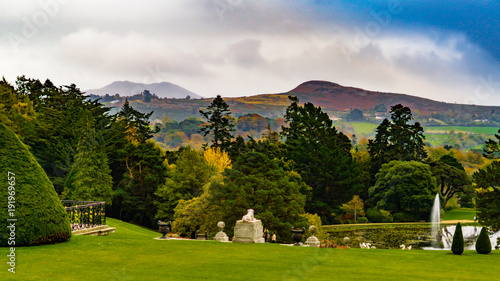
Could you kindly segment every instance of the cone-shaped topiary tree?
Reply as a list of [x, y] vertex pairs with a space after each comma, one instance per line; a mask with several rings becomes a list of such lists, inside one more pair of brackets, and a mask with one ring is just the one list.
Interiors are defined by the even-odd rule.
[[0, 230], [0, 246], [28, 246], [66, 241], [71, 235], [71, 229], [68, 216], [57, 195], [51, 182], [42, 168], [28, 149], [10, 129], [0, 122]]
[[464, 249], [464, 240], [461, 225], [459, 221], [456, 226], [455, 232], [453, 237], [451, 249], [454, 255], [460, 255], [463, 253]]
[[477, 253], [482, 254], [486, 254], [490, 253], [492, 249], [490, 240], [486, 230], [487, 229], [483, 227], [477, 239], [476, 244], [476, 249]]

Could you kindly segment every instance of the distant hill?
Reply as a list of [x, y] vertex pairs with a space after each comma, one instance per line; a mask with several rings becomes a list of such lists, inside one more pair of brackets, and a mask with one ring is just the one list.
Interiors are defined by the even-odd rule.
[[136, 83], [128, 81], [116, 81], [108, 85], [98, 89], [91, 89], [84, 91], [90, 95], [96, 95], [103, 96], [107, 94], [112, 95], [118, 94], [121, 96], [131, 96], [142, 93], [145, 90], [149, 90], [151, 94], [155, 94], [161, 98], [185, 98], [189, 95], [191, 98], [198, 99], [202, 97], [186, 89], [172, 83], [166, 82], [148, 84], [140, 83]]
[[[399, 104], [410, 107], [413, 112], [421, 117], [423, 122], [429, 125], [474, 125], [474, 120], [489, 120], [484, 125], [496, 126], [500, 124], [500, 106], [481, 106], [446, 103], [404, 94], [388, 93], [372, 91], [351, 87], [345, 87], [335, 83], [324, 81], [308, 81], [287, 92], [272, 94], [263, 94], [246, 97], [223, 98], [228, 104], [234, 116], [242, 116], [247, 114], [256, 113], [264, 117], [273, 118], [283, 117], [287, 106], [291, 103], [288, 98], [289, 94], [298, 97], [301, 103], [310, 102], [320, 107], [332, 117], [334, 116], [344, 118], [351, 109], [361, 109], [365, 116], [369, 115], [374, 121], [377, 114], [388, 118], [388, 111], [392, 105]], [[200, 117], [198, 110], [205, 109], [214, 98], [190, 99], [185, 99], [185, 94], [178, 99], [153, 100], [148, 103], [134, 101], [130, 104], [142, 112], [154, 112], [152, 119], [160, 119], [165, 115], [173, 119], [180, 121], [190, 117]], [[380, 114], [373, 109], [380, 104], [384, 105], [387, 111]], [[121, 106], [123, 102], [116, 102], [108, 105], [115, 107]], [[190, 94], [192, 98], [196, 96]]]

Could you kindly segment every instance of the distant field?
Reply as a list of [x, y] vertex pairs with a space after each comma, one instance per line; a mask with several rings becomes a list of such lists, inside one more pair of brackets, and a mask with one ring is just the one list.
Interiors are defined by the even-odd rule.
[[496, 134], [499, 128], [497, 127], [483, 127], [461, 126], [431, 126], [429, 127], [424, 127], [425, 133], [431, 134], [434, 133], [438, 133], [438, 134], [451, 131], [453, 129], [456, 133], [463, 132], [474, 134], [482, 134], [491, 135]]
[[375, 132], [375, 128], [376, 129], [378, 125], [376, 124], [365, 122], [349, 122], [353, 127], [355, 131], [355, 134], [360, 135], [365, 135], [365, 136]]

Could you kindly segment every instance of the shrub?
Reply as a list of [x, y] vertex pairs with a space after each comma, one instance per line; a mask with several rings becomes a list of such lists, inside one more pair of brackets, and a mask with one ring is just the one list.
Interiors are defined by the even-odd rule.
[[366, 216], [370, 222], [376, 223], [380, 223], [383, 222], [383, 216], [379, 210], [375, 207], [371, 208], [368, 208], [366, 211]]
[[[0, 237], [0, 246], [14, 246], [8, 243], [7, 239], [9, 234], [5, 231], [10, 213], [14, 215], [17, 220], [15, 224], [15, 246], [26, 246], [60, 242], [67, 240], [71, 235], [71, 229], [68, 216], [58, 197], [52, 184], [44, 171], [27, 148], [12, 131], [0, 122], [0, 172], [2, 180], [0, 182], [0, 229], [2, 229]], [[9, 211], [8, 203], [9, 195], [15, 200], [10, 209], [15, 209], [14, 213]]]
[[482, 254], [486, 254], [490, 253], [492, 249], [490, 240], [486, 230], [487, 229], [483, 227], [477, 239], [476, 244], [476, 249], [477, 253]]
[[395, 213], [393, 216], [394, 221], [397, 222], [412, 222], [420, 220], [418, 214], [414, 214], [403, 212], [399, 212], [401, 213]]
[[365, 217], [359, 217], [357, 223], [368, 223], [369, 222], [367, 218]]
[[463, 253], [464, 249], [464, 240], [461, 225], [459, 221], [456, 226], [455, 232], [453, 237], [451, 249], [454, 255], [460, 255]]

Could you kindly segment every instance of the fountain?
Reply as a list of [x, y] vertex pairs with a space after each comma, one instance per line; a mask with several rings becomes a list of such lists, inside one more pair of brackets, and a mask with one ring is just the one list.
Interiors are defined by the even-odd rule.
[[432, 228], [431, 232], [432, 236], [435, 240], [433, 240], [432, 245], [433, 248], [440, 248], [441, 235], [440, 234], [440, 203], [439, 192], [435, 197], [431, 215]]

